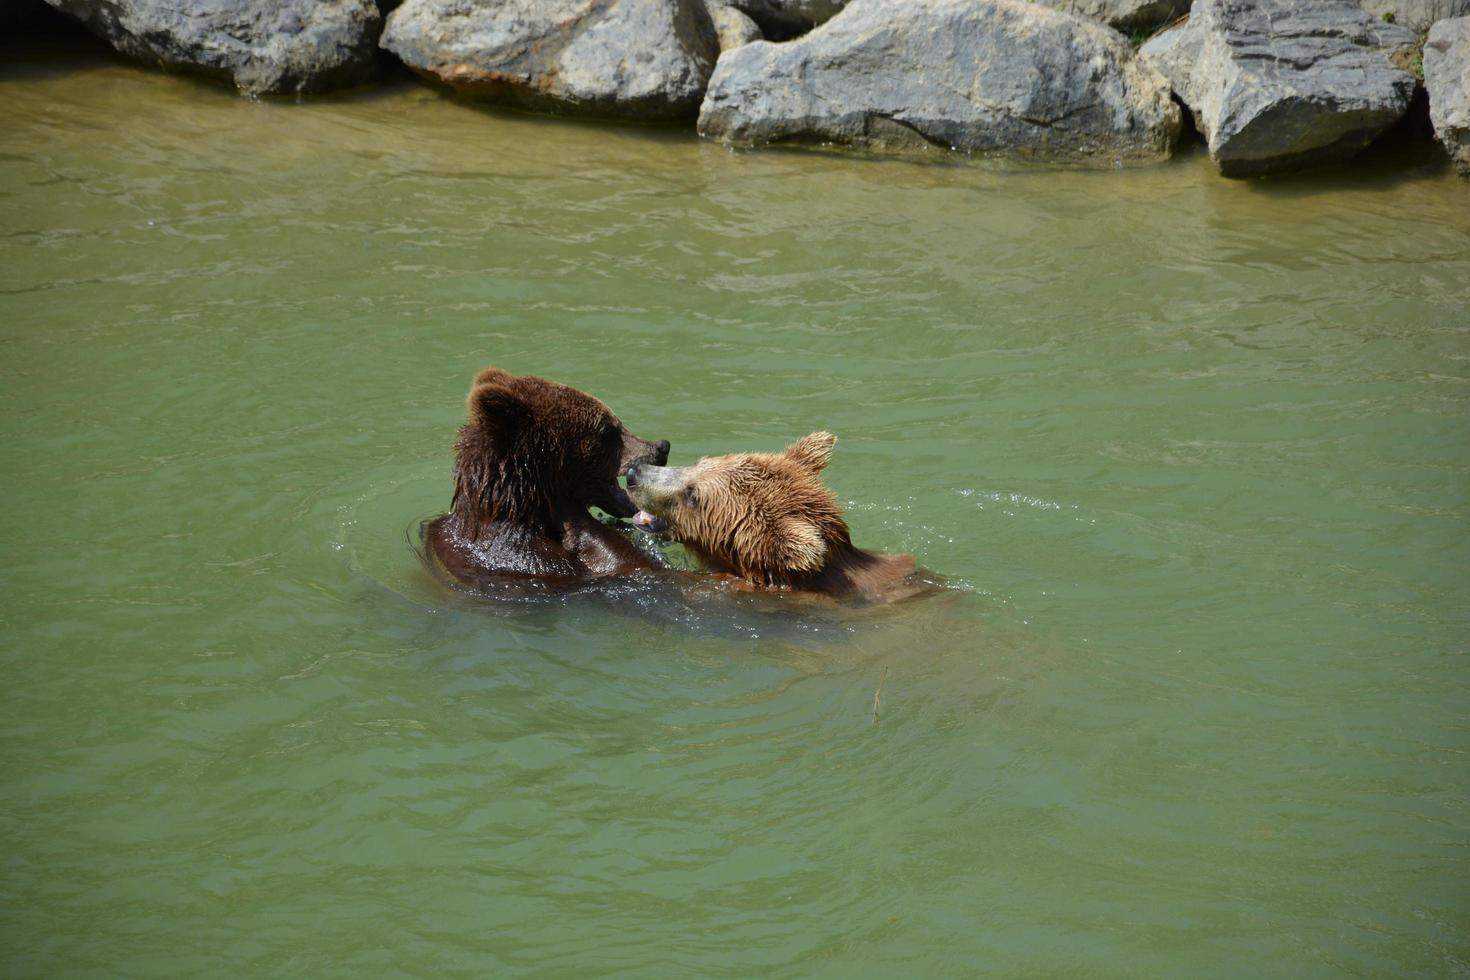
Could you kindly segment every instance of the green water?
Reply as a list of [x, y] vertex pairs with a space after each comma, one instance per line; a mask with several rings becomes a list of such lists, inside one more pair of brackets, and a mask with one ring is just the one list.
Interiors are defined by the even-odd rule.
[[[0, 971], [7, 976], [1448, 976], [1470, 972], [1467, 622], [1470, 612], [1470, 190], [1436, 161], [1263, 186], [1222, 181], [1202, 156], [1124, 173], [870, 161], [817, 152], [735, 154], [675, 132], [607, 128], [479, 112], [407, 83], [333, 102], [260, 103], [89, 55], [57, 64], [12, 57], [0, 71], [0, 546]], [[444, 595], [421, 572], [406, 531], [448, 504], [451, 442], [469, 377], [487, 363], [580, 385], [605, 399], [640, 436], [673, 441], [675, 463], [709, 452], [774, 449], [818, 427], [841, 436], [829, 477], [863, 546], [911, 553], [955, 587], [938, 599], [856, 615], [716, 598], [682, 606], [636, 588], [542, 603], [484, 604]]]

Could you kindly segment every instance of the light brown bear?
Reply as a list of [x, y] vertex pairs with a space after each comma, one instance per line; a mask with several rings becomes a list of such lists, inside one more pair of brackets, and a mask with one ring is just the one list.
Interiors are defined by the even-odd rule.
[[453, 579], [473, 586], [511, 579], [569, 584], [589, 578], [654, 571], [662, 568], [623, 534], [592, 517], [587, 508], [592, 505], [615, 517], [632, 517], [637, 511], [617, 480], [631, 464], [667, 462], [669, 442], [648, 443], [627, 431], [606, 404], [577, 389], [532, 376], [516, 376], [490, 367], [475, 375], [467, 401], [467, 418], [455, 445], [454, 489], [450, 512], [424, 523], [422, 533], [427, 554]]
[[836, 438], [829, 432], [814, 432], [777, 454], [737, 454], [703, 458], [689, 468], [638, 464], [627, 470], [628, 493], [641, 510], [633, 519], [634, 525], [654, 534], [665, 534], [681, 543], [711, 571], [733, 577], [739, 585], [889, 602], [934, 590], [934, 584], [920, 579], [911, 556], [872, 554], [854, 546], [837, 500], [821, 481], [820, 473], [828, 465]]

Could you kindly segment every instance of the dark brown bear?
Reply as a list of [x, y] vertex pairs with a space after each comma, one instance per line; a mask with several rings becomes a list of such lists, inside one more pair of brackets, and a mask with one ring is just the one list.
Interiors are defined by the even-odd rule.
[[917, 574], [912, 556], [873, 554], [854, 546], [837, 500], [821, 481], [820, 473], [830, 461], [835, 436], [816, 431], [777, 454], [738, 454], [703, 458], [690, 468], [640, 464], [628, 470], [628, 492], [641, 509], [633, 523], [652, 533], [664, 533], [681, 543], [711, 571], [733, 577], [742, 587], [779, 589], [889, 602], [934, 590], [934, 583]]
[[659, 567], [622, 534], [590, 516], [590, 505], [616, 517], [632, 517], [637, 510], [616, 481], [630, 465], [666, 463], [669, 443], [650, 443], [629, 433], [608, 406], [582, 391], [536, 377], [512, 375], [491, 367], [476, 374], [467, 399], [467, 418], [455, 445], [454, 490], [450, 513], [427, 522], [422, 530], [427, 552], [454, 580], [477, 585], [513, 578], [568, 584], [584, 579], [653, 570]]

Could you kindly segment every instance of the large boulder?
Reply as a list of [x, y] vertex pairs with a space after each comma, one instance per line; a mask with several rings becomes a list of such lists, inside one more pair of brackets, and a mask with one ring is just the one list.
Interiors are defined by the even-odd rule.
[[696, 114], [709, 75], [719, 52], [716, 34], [703, 0], [501, 0], [495, 3], [473, 3], [462, 0], [406, 0], [388, 19], [381, 44], [415, 71], [470, 98], [535, 111], [645, 120], [689, 119]]
[[1394, 23], [1408, 28], [1420, 34], [1427, 32], [1434, 23], [1443, 19], [1470, 15], [1470, 0], [1360, 0], [1360, 4], [1365, 11], [1377, 19]]
[[1349, 0], [1195, 0], [1188, 23], [1149, 40], [1139, 52], [1168, 76], [1177, 95], [1187, 105], [1223, 176], [1254, 177], [1346, 162], [1403, 115], [1415, 90], [1414, 77], [1390, 63], [1390, 53], [1415, 40], [1408, 29], [1373, 19]]
[[1431, 28], [1423, 52], [1424, 83], [1429, 96], [1430, 116], [1437, 137], [1449, 153], [1460, 176], [1470, 180], [1470, 16], [1439, 21]]
[[1036, 0], [1046, 6], [1099, 21], [1123, 32], [1141, 32], [1166, 24], [1188, 13], [1192, 0]]
[[122, 53], [162, 68], [193, 72], [231, 84], [248, 95], [309, 93], [341, 88], [365, 82], [375, 74], [381, 18], [374, 0], [201, 0], [189, 4], [167, 0], [47, 0], [53, 7], [75, 18]]
[[950, 149], [1050, 158], [1160, 159], [1170, 154], [1182, 122], [1163, 77], [1136, 57], [1123, 36], [1101, 25], [1018, 0], [854, 0], [842, 14], [798, 40], [782, 44], [756, 41], [720, 58], [697, 123], [701, 134], [740, 144], [789, 142], [834, 143], [867, 147], [934, 145]]

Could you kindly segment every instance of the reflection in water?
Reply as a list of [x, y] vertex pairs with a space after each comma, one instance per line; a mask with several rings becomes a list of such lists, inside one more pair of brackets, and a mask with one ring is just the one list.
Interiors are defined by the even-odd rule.
[[594, 611], [632, 617], [681, 633], [726, 640], [764, 640], [822, 649], [896, 622], [913, 622], [916, 617], [910, 606], [937, 600], [945, 585], [937, 576], [926, 576], [933, 592], [912, 596], [900, 604], [884, 606], [857, 600], [781, 591], [736, 589], [723, 579], [700, 571], [687, 556], [669, 557], [665, 550], [641, 535], [632, 535], [642, 548], [666, 567], [665, 574], [595, 579], [573, 585], [510, 577], [470, 587], [452, 580], [426, 553], [421, 532], [428, 519], [413, 524], [406, 535], [438, 602], [462, 611], [498, 617], [517, 616], [530, 609], [587, 616]]

